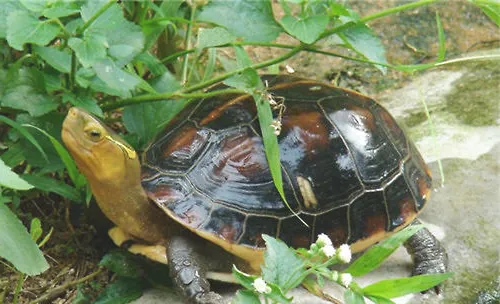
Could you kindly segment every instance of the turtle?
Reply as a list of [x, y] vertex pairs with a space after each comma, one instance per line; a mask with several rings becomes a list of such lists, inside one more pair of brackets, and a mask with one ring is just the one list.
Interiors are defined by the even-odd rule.
[[[264, 101], [279, 102], [284, 110], [279, 115], [280, 131], [277, 137], [284, 194], [289, 206], [284, 203], [274, 184], [267, 161], [255, 101], [249, 94], [228, 93], [192, 100], [173, 118], [140, 156], [129, 144], [97, 118], [80, 108], [70, 108], [62, 126], [62, 138], [81, 172], [86, 176], [100, 209], [116, 226], [108, 232], [116, 244], [160, 262], [169, 264], [170, 274], [186, 301], [194, 303], [220, 303], [220, 295], [210, 290], [208, 279], [230, 280], [229, 272], [233, 264], [248, 272], [258, 274], [265, 249], [264, 234], [280, 239], [290, 246], [308, 248], [320, 233], [326, 234], [336, 246], [347, 243], [353, 252], [360, 252], [406, 226], [416, 223], [416, 218], [428, 202], [432, 183], [431, 173], [413, 142], [407, 137], [390, 113], [374, 100], [353, 91], [289, 75], [262, 75], [262, 80], [267, 84]], [[424, 227], [405, 244], [414, 261], [413, 274], [439, 273], [447, 271], [447, 254], [440, 242]], [[210, 91], [222, 90], [228, 87], [222, 83], [212, 87]]]

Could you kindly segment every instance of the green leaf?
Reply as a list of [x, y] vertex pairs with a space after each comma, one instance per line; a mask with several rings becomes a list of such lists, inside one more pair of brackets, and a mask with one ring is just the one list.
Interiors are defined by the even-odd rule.
[[[45, 131], [37, 127], [32, 125], [28, 125], [28, 126], [37, 130], [46, 136], [50, 141], [68, 171], [68, 175], [74, 184], [77, 188], [77, 189], [81, 189], [87, 183], [85, 177], [78, 171], [75, 163], [68, 152], [57, 139], [52, 136]], [[81, 201], [78, 199], [74, 201]]]
[[18, 50], [22, 50], [25, 43], [31, 43], [39, 45], [46, 45], [58, 35], [61, 29], [58, 25], [48, 20], [41, 21], [35, 16], [25, 11], [15, 11], [10, 13], [7, 19], [7, 40], [10, 46]]
[[51, 66], [57, 70], [63, 73], [70, 73], [71, 67], [71, 56], [66, 52], [60, 51], [53, 47], [48, 47], [34, 46], [33, 49], [39, 56]]
[[363, 295], [360, 294], [350, 289], [346, 289], [344, 293], [344, 300], [345, 304], [365, 304], [364, 298]]
[[290, 248], [283, 242], [264, 234], [262, 236], [266, 243], [266, 250], [264, 256], [264, 265], [261, 267], [263, 279], [267, 282], [273, 283], [282, 287], [285, 292], [295, 287], [300, 284], [305, 276], [305, 265], [303, 260], [295, 254], [294, 250]]
[[105, 41], [103, 41], [102, 36], [94, 35], [87, 35], [83, 39], [77, 38], [70, 38], [68, 42], [69, 47], [75, 51], [76, 56], [84, 68], [85, 67], [89, 67], [103, 59], [106, 58], [106, 52]]
[[97, 103], [97, 102], [93, 97], [80, 94], [78, 96], [72, 93], [64, 93], [63, 96], [63, 101], [65, 102], [69, 102], [74, 106], [82, 108], [95, 115], [99, 117], [104, 117], [104, 114], [102, 110]]
[[62, 1], [57, 1], [50, 3], [48, 7], [42, 10], [41, 15], [42, 15], [48, 18], [59, 18], [68, 16], [73, 15], [78, 13], [81, 4], [77, 2], [61, 0]]
[[0, 38], [6, 38], [7, 34], [7, 25], [8, 25], [7, 21], [8, 15], [12, 12], [19, 10], [23, 10], [24, 8], [20, 2], [18, 1], [2, 1], [0, 7]]
[[38, 240], [41, 236], [43, 232], [40, 220], [37, 218], [33, 218], [31, 222], [30, 229], [30, 235], [34, 242], [37, 242]]
[[0, 157], [5, 163], [8, 167], [14, 167], [18, 165], [25, 160], [25, 157], [23, 153], [23, 148], [21, 144], [22, 143], [17, 142], [16, 143], [9, 145], [8, 150], [3, 152], [3, 153]]
[[500, 3], [496, 0], [468, 0], [471, 2], [481, 8], [481, 9], [496, 25], [500, 27]]
[[40, 12], [45, 8], [46, 4], [47, 1], [41, 0], [33, 1], [35, 0], [19, 0], [24, 7], [29, 10], [33, 12]]
[[48, 95], [45, 89], [44, 73], [35, 68], [22, 68], [14, 69], [19, 63], [15, 63], [9, 71], [5, 80], [3, 92], [0, 92], [0, 101], [3, 106], [9, 107], [22, 110], [29, 112], [31, 116], [40, 116], [57, 109], [58, 103], [51, 99]]
[[290, 15], [285, 15], [280, 21], [281, 24], [286, 31], [291, 35], [295, 37], [301, 41], [307, 44], [311, 44], [319, 38], [326, 28], [328, 24], [329, 20], [328, 16], [324, 15], [319, 15], [311, 16], [304, 18], [297, 18]]
[[257, 294], [249, 290], [238, 290], [236, 294], [231, 301], [232, 304], [261, 304], [261, 303]]
[[103, 266], [122, 277], [133, 278], [138, 278], [142, 277], [144, 273], [139, 262], [138, 257], [126, 252], [119, 250], [113, 250], [104, 256], [99, 263], [100, 266]]
[[201, 8], [196, 20], [213, 23], [226, 28], [230, 33], [247, 41], [271, 42], [280, 34], [281, 29], [274, 19], [270, 1], [238, 0], [232, 0], [229, 6], [227, 0], [213, 0]]
[[[24, 273], [30, 275], [36, 275], [41, 273], [50, 267], [35, 242], [32, 240], [30, 235], [24, 226], [5, 204], [0, 204], [0, 256], [4, 258], [13, 264], [15, 268]], [[3, 168], [0, 172], [4, 172]]]
[[78, 190], [66, 184], [49, 177], [42, 176], [28, 175], [26, 174], [21, 176], [28, 182], [35, 187], [41, 190], [48, 192], [52, 192], [71, 200], [75, 202], [81, 202], [82, 200], [80, 194]]
[[96, 304], [125, 304], [130, 302], [138, 298], [142, 295], [143, 291], [147, 285], [144, 281], [140, 279], [122, 278], [118, 278], [117, 280], [106, 286], [104, 290], [97, 298], [93, 303]]
[[[157, 101], [153, 103], [143, 103], [135, 105], [126, 106], [123, 111], [122, 119], [126, 128], [131, 134], [135, 134], [137, 137], [137, 148], [142, 148], [156, 135], [161, 128], [183, 108], [187, 101], [185, 100], [166, 100], [164, 101]], [[180, 84], [170, 72], [166, 72], [160, 77], [152, 81], [152, 85], [158, 92], [163, 93], [172, 92], [180, 88]]]
[[135, 60], [144, 63], [150, 71], [153, 76], [160, 76], [167, 72], [168, 70], [162, 62], [155, 56], [148, 52], [144, 52], [137, 56]]
[[[233, 275], [240, 284], [247, 289], [253, 291], [255, 290], [254, 286], [252, 285], [257, 276], [249, 275], [245, 273], [240, 271], [235, 265], [233, 265], [232, 272]], [[268, 297], [273, 300], [279, 303], [291, 303], [292, 298], [287, 298], [285, 294], [282, 291], [279, 286], [266, 280], [266, 284], [270, 287], [271, 291], [268, 293], [266, 293], [266, 297]]]
[[33, 144], [46, 160], [47, 160], [47, 156], [42, 148], [39, 144], [37, 140], [21, 125], [14, 121], [2, 115], [0, 115], [0, 121], [1, 121], [9, 125], [19, 132], [22, 135], [31, 143]]
[[345, 271], [356, 277], [361, 276], [370, 272], [377, 268], [382, 262], [413, 235], [424, 226], [421, 225], [412, 225], [394, 234], [390, 237], [373, 246], [369, 249], [360, 257], [353, 262]]
[[[110, 56], [114, 58], [116, 63], [120, 67], [128, 63], [137, 55], [143, 51], [145, 38], [140, 27], [124, 18], [122, 8], [116, 2], [109, 7], [85, 30], [84, 35], [87, 39], [91, 39], [96, 38], [103, 42], [108, 51]], [[105, 5], [107, 5], [108, 1], [89, 1], [81, 9], [81, 14], [82, 18], [85, 22], [89, 21], [98, 10]]]
[[93, 68], [99, 78], [107, 85], [111, 88], [117, 90], [120, 94], [121, 97], [127, 97], [131, 96], [130, 91], [134, 89], [142, 81], [136, 76], [124, 71], [112, 61], [108, 58], [107, 58], [95, 64], [94, 63]]
[[225, 29], [221, 27], [216, 27], [211, 29], [203, 28], [199, 28], [198, 38], [198, 42], [196, 48], [199, 49], [208, 48], [222, 45], [233, 42], [235, 38], [232, 34]]
[[420, 275], [407, 278], [403, 278], [383, 280], [365, 287], [362, 290], [365, 295], [369, 295], [387, 298], [396, 298], [407, 294], [425, 291], [439, 284], [450, 277], [453, 273], [442, 273], [440, 274], [432, 274]]
[[54, 101], [46, 94], [40, 92], [30, 85], [23, 84], [14, 88], [10, 88], [4, 92], [2, 99], [2, 105], [6, 107], [27, 111], [30, 115], [35, 117], [43, 115], [57, 109], [58, 104]]
[[13, 189], [20, 190], [27, 190], [32, 188], [34, 187], [21, 178], [15, 173], [10, 170], [12, 169], [5, 165], [4, 161], [0, 158], [0, 186], [2, 186]]
[[[385, 49], [382, 43], [378, 37], [374, 34], [372, 30], [363, 23], [359, 23], [355, 25], [348, 28], [342, 32], [338, 34], [346, 44], [349, 48], [353, 50], [360, 55], [371, 61], [387, 64], [385, 53]], [[387, 68], [383, 66], [377, 65], [375, 66], [385, 75]]]
[[366, 297], [376, 304], [394, 304], [396, 303], [391, 300], [383, 297], [371, 296], [366, 296]]

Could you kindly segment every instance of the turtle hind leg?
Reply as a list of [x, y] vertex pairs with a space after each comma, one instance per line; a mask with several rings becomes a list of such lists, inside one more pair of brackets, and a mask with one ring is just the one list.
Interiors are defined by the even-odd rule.
[[[430, 274], [437, 273], [445, 273], [448, 269], [448, 257], [445, 249], [432, 233], [426, 228], [422, 228], [406, 241], [404, 245], [411, 256], [414, 264], [413, 268], [412, 275]], [[440, 293], [440, 285], [434, 287], [436, 294]], [[420, 224], [420, 221], [416, 220], [411, 224]]]
[[167, 250], [167, 256], [170, 266], [170, 272], [175, 284], [185, 297], [192, 303], [201, 304], [221, 304], [222, 298], [219, 294], [210, 291], [210, 285], [206, 277], [206, 267], [204, 264], [204, 258], [198, 253], [196, 240], [185, 236], [176, 236], [171, 238]]

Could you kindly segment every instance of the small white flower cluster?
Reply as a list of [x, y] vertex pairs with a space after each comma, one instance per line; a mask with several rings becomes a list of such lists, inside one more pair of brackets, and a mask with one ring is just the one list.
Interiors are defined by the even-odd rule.
[[328, 258], [332, 258], [336, 253], [336, 255], [340, 262], [345, 263], [350, 263], [352, 256], [351, 251], [349, 245], [345, 244], [340, 245], [339, 249], [335, 249], [330, 238], [326, 234], [322, 233], [318, 235], [317, 241], [311, 246], [311, 251], [314, 251], [316, 248], [320, 250], [322, 254], [324, 254]]
[[252, 285], [258, 293], [264, 293], [266, 294], [271, 292], [271, 289], [264, 280], [260, 277], [256, 279], [255, 279]]
[[[283, 114], [286, 108], [284, 104], [285, 100], [285, 98], [280, 96], [274, 96], [273, 94], [266, 92], [264, 92], [264, 97], [269, 103], [273, 111], [278, 111], [278, 113], [277, 118], [273, 120], [273, 121], [270, 126], [270, 127], [274, 129], [273, 133], [277, 136], [281, 133], [282, 123], [281, 124]], [[265, 86], [268, 87], [268, 84], [266, 80]]]

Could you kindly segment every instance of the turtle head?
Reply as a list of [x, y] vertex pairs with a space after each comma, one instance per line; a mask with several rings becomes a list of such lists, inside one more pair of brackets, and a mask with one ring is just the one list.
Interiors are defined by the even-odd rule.
[[62, 131], [62, 139], [66, 146], [69, 150], [81, 172], [86, 176], [90, 183], [94, 192], [100, 187], [104, 187], [108, 188], [113, 185], [121, 185], [125, 187], [130, 184], [125, 181], [131, 181], [136, 183], [140, 183], [140, 166], [137, 154], [134, 149], [101, 121], [86, 111], [80, 108], [73, 107], [69, 111], [64, 121]]

